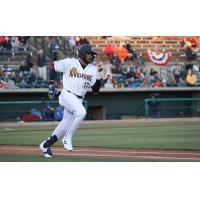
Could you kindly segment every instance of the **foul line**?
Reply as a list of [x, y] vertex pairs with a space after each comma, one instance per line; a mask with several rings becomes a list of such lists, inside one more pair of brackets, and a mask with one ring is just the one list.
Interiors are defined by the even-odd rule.
[[[139, 151], [127, 151], [117, 150], [113, 151], [107, 150], [100, 150], [84, 149], [80, 150], [78, 149], [74, 151], [73, 152], [72, 154], [65, 152], [67, 153], [61, 153], [65, 150], [58, 149], [54, 149], [55, 151], [54, 155], [58, 155], [77, 156], [83, 156], [102, 157], [109, 157], [128, 158], [137, 158], [154, 159], [177, 160], [193, 160], [200, 161], [200, 158], [183, 157], [183, 158], [176, 157], [162, 156], [152, 156], [153, 153], [154, 154], [173, 155], [177, 155], [175, 156], [182, 155], [191, 155], [195, 156], [196, 155], [200, 155], [200, 153], [195, 153], [194, 151], [194, 154], [187, 152], [184, 153], [180, 152], [174, 153], [176, 152], [157, 152]], [[0, 150], [14, 150], [31, 151], [35, 151], [40, 152], [42, 151], [38, 148], [30, 147], [25, 148], [21, 147], [17, 148], [18, 147], [0, 147]], [[122, 155], [106, 154], [102, 154], [84, 153], [77, 153], [82, 151], [82, 152], [87, 151], [98, 153], [96, 152], [103, 153], [126, 153], [128, 154], [133, 153], [142, 154], [146, 153], [147, 154], [151, 154], [151, 155]]]
[[56, 155], [60, 155], [75, 156], [84, 156], [99, 157], [112, 157], [127, 158], [136, 158], [151, 159], [159, 159], [172, 160], [176, 159], [174, 160], [195, 160], [200, 161], [200, 158], [186, 158], [170, 157], [154, 156], [140, 156], [132, 155], [134, 156], [122, 155], [116, 155], [110, 154], [112, 155], [106, 154], [107, 155], [95, 154], [84, 154], [78, 153], [74, 154], [76, 153], [71, 154], [63, 153], [53, 153]]

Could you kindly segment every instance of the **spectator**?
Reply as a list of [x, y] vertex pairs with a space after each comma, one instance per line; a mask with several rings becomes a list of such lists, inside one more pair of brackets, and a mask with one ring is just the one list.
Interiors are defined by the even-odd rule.
[[117, 55], [122, 63], [123, 62], [124, 62], [127, 57], [128, 59], [128, 54], [129, 56], [128, 49], [127, 51], [125, 44], [124, 46], [122, 42], [119, 47], [117, 49]]
[[53, 58], [54, 51], [55, 52], [57, 52], [59, 48], [59, 46], [55, 38], [53, 38], [55, 37], [51, 38], [48, 44], [48, 46], [50, 53], [51, 57]]
[[71, 36], [68, 42], [70, 48], [73, 53], [76, 46], [76, 41], [75, 37], [72, 36], [72, 38]]
[[144, 58], [143, 59], [143, 54], [141, 53], [139, 54], [134, 54], [135, 64], [135, 66], [139, 68], [144, 69], [145, 65]]
[[154, 74], [154, 79], [155, 81], [160, 80], [159, 75], [157, 71], [155, 71]]
[[34, 73], [35, 73], [32, 67], [33, 63], [32, 65], [30, 62], [28, 66], [27, 61], [22, 61], [21, 65], [19, 67], [19, 72], [23, 72], [23, 74]]
[[11, 43], [13, 52], [14, 51], [15, 52], [18, 48], [20, 43], [17, 36], [12, 36]]
[[105, 75], [107, 74], [105, 74], [104, 78], [103, 76], [103, 82], [102, 80], [103, 85], [102, 83], [103, 86], [103, 88], [108, 79], [112, 79], [110, 74]]
[[10, 77], [10, 79], [16, 83], [17, 82], [17, 78], [16, 73], [15, 71], [12, 71]]
[[178, 82], [177, 80], [176, 86], [181, 87], [185, 87], [186, 85], [186, 83], [184, 79], [183, 78], [179, 78]]
[[51, 104], [45, 104], [43, 112], [43, 120], [45, 121], [49, 121], [54, 120], [54, 108], [49, 105]]
[[113, 54], [110, 59], [110, 63], [114, 65], [116, 68], [116, 72], [119, 73], [120, 71], [120, 64], [121, 62], [119, 58], [116, 53], [113, 52]]
[[3, 44], [3, 49], [4, 47], [7, 51], [11, 51], [12, 50], [11, 37], [5, 37], [5, 40]]
[[111, 57], [113, 54], [113, 45], [110, 43], [106, 42], [106, 44], [104, 48], [103, 49], [104, 54], [109, 57]]
[[47, 71], [46, 62], [46, 58], [42, 49], [41, 48], [38, 52], [37, 59], [37, 63], [38, 67], [39, 77], [41, 77], [45, 82], [47, 79]]
[[196, 74], [193, 73], [192, 69], [189, 69], [186, 77], [186, 82], [187, 86], [195, 86], [197, 82], [197, 78]]
[[0, 80], [0, 89], [4, 89], [5, 85], [5, 83], [1, 78]]
[[112, 81], [114, 88], [118, 88], [118, 86], [117, 77], [113, 77]]
[[28, 72], [32, 69], [34, 64], [33, 64], [32, 60], [32, 56], [30, 54], [26, 56], [28, 57], [26, 59], [24, 71], [28, 71]]
[[106, 81], [105, 85], [104, 83], [104, 88], [114, 88], [114, 86], [112, 82], [112, 78], [108, 78]]
[[129, 80], [127, 79], [125, 80], [124, 81], [122, 85], [121, 83], [121, 87], [123, 87], [128, 88], [129, 84]]
[[160, 80], [156, 80], [153, 84], [154, 87], [161, 87], [161, 81]]
[[144, 76], [141, 72], [139, 68], [136, 68], [135, 71], [135, 78], [139, 79], [142, 75], [142, 78]]
[[174, 70], [173, 71], [174, 77], [176, 81], [177, 83], [182, 76], [183, 78], [183, 73], [180, 67], [180, 65], [176, 65]]
[[154, 76], [154, 69], [152, 67], [150, 70], [150, 76]]
[[193, 48], [197, 47], [197, 39], [194, 37], [193, 37], [186, 38], [186, 41], [184, 41], [185, 45], [191, 46]]
[[105, 71], [105, 76], [113, 74], [112, 73], [112, 69], [111, 71], [112, 67], [112, 64], [108, 61], [106, 61], [103, 66], [103, 67]]
[[0, 36], [0, 43], [4, 42], [5, 40], [5, 36]]
[[52, 61], [49, 65], [49, 80], [53, 80], [57, 82], [57, 73], [54, 68], [54, 64]]
[[0, 68], [0, 78], [4, 77], [5, 75], [3, 68]]
[[15, 82], [11, 80], [8, 76], [6, 76], [4, 81], [5, 85], [4, 84], [4, 89], [15, 89], [19, 87], [16, 87]]
[[27, 84], [23, 78], [22, 77], [21, 82], [20, 80], [18, 84], [19, 88], [25, 88]]
[[141, 83], [140, 86], [141, 87], [146, 88], [150, 87], [150, 84], [147, 78], [144, 78]]
[[26, 67], [26, 61], [24, 59], [21, 63], [21, 65], [19, 67], [19, 72], [24, 72]]
[[131, 49], [131, 46], [128, 42], [126, 45], [126, 50], [127, 48], [129, 55], [128, 53], [128, 58], [132, 61], [134, 61], [134, 57], [135, 53], [133, 49], [132, 47]]
[[158, 75], [158, 72], [157, 71], [153, 71], [152, 75], [150, 76], [151, 82], [151, 86], [154, 87], [161, 87], [161, 81]]
[[59, 105], [60, 106], [57, 106], [54, 112], [54, 119], [57, 121], [61, 121], [63, 117], [64, 109], [63, 107]]
[[4, 43], [6, 42], [6, 37], [4, 36], [0, 36], [0, 47], [4, 47]]
[[76, 46], [76, 39], [73, 35], [72, 38], [71, 36], [68, 42], [70, 47], [72, 48]]
[[167, 87], [167, 80], [166, 79], [162, 79], [161, 83], [161, 87]]
[[128, 65], [124, 65], [121, 67], [121, 71], [122, 75], [123, 75], [127, 78], [129, 78], [133, 77], [132, 74], [131, 67]]
[[2, 70], [5, 75], [10, 75], [13, 70], [11, 69], [13, 68], [8, 67], [8, 64], [4, 64]]
[[17, 83], [23, 82], [22, 81], [24, 78], [23, 71], [19, 71], [19, 73], [17, 77]]
[[128, 84], [128, 88], [135, 88], [139, 86], [139, 82], [133, 77], [132, 77], [129, 82]]
[[191, 47], [192, 46], [187, 46], [185, 51], [186, 55], [188, 61], [192, 61], [196, 59], [196, 55], [193, 51]]
[[20, 43], [20, 45], [24, 46], [27, 45], [28, 41], [30, 37], [28, 36], [18, 36], [18, 39]]
[[101, 83], [101, 87], [105, 86], [104, 85], [104, 78], [106, 74], [104, 73], [106, 73], [102, 65], [103, 65], [103, 62], [101, 62], [97, 65], [98, 69], [97, 73], [98, 81], [99, 79]]
[[76, 42], [77, 40], [77, 45], [80, 45], [89, 44], [89, 41], [84, 37], [77, 37]]

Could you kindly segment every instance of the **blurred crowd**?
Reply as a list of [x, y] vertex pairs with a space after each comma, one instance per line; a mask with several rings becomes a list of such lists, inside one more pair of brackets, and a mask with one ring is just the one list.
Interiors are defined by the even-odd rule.
[[[26, 59], [22, 61], [20, 66], [14, 67], [9, 67], [8, 64], [4, 64], [0, 69], [0, 88], [4, 89], [8, 89], [27, 88], [48, 88], [48, 84], [46, 70], [44, 77], [42, 72], [40, 72], [40, 68], [46, 68], [46, 66], [39, 67], [40, 63], [39, 62], [34, 66], [34, 62], [32, 60], [32, 56], [28, 55]], [[38, 57], [41, 55], [38, 52]], [[38, 58], [38, 62], [40, 59]]]
[[101, 80], [102, 87], [109, 88], [120, 88], [127, 87], [125, 88], [148, 87], [175, 87], [196, 86], [200, 86], [200, 65], [193, 65], [192, 62], [196, 60], [197, 56], [197, 42], [194, 38], [190, 38], [190, 40], [184, 41], [180, 44], [185, 47], [185, 55], [187, 59], [191, 64], [187, 65], [183, 63], [175, 63], [169, 66], [166, 66], [166, 73], [164, 74], [160, 73], [159, 67], [153, 67], [145, 65], [144, 57], [141, 53], [137, 53], [131, 46], [128, 42], [120, 42], [119, 44], [115, 44], [115, 42], [108, 40], [105, 41], [105, 46], [103, 49], [104, 54], [107, 56], [108, 60], [106, 63], [100, 62], [97, 64], [98, 68], [98, 75]]
[[[103, 62], [95, 62], [98, 69], [97, 77], [101, 80], [101, 86], [104, 88], [135, 88], [139, 87], [143, 88], [156, 87], [175, 87], [196, 86], [200, 86], [199, 79], [199, 75], [200, 69], [199, 65], [193, 64], [186, 65], [183, 63], [176, 63], [166, 67], [168, 71], [167, 72], [171, 76], [164, 74], [164, 75], [160, 72], [159, 67], [153, 67], [146, 65], [143, 54], [136, 52], [136, 50], [132, 48], [129, 42], [124, 42], [116, 43], [106, 39], [105, 45], [102, 50], [107, 59]], [[54, 70], [53, 60], [61, 48], [62, 42], [60, 37], [50, 37], [47, 44], [48, 53], [41, 48], [37, 49], [34, 60], [32, 55], [27, 55], [26, 59], [23, 60], [19, 66], [12, 67], [6, 63], [0, 66], [0, 89], [32, 88], [48, 88], [48, 81], [53, 79], [58, 87], [62, 87], [62, 75], [58, 73]], [[6, 37], [0, 36], [0, 50], [12, 50], [17, 48], [26, 46], [29, 42], [29, 37]], [[75, 56], [77, 48], [81, 45], [91, 43], [84, 37], [74, 37], [72, 36], [67, 39], [65, 45]], [[187, 59], [190, 62], [196, 59], [196, 54], [195, 49], [196, 45], [195, 41], [183, 41], [182, 45], [185, 46]], [[51, 56], [48, 58], [47, 53]]]
[[175, 64], [170, 67], [171, 73], [170, 71], [171, 77], [167, 77], [160, 74], [158, 70], [151, 68], [150, 69], [143, 64], [141, 65], [135, 65], [131, 63], [127, 63], [121, 64], [117, 67], [109, 62], [105, 63], [99, 61], [98, 65], [98, 77], [101, 81], [101, 86], [105, 88], [138, 88], [136, 87], [144, 88], [157, 87], [155, 88], [164, 87], [177, 87], [196, 86], [200, 86], [200, 84], [198, 81], [198, 76], [193, 72], [199, 70], [199, 66], [189, 66], [186, 70], [184, 65]]
[[26, 50], [29, 40], [30, 37], [28, 36], [0, 36], [0, 53], [8, 52], [9, 54], [9, 51], [16, 52], [14, 51], [20, 50], [18, 51], [22, 50], [22, 51]]

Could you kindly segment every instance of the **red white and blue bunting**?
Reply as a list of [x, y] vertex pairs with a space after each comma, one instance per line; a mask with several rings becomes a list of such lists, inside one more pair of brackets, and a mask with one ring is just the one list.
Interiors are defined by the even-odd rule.
[[161, 66], [165, 66], [168, 62], [171, 56], [171, 54], [169, 51], [168, 53], [154, 52], [150, 50], [149, 49], [146, 53], [147, 58], [152, 62], [157, 65]]

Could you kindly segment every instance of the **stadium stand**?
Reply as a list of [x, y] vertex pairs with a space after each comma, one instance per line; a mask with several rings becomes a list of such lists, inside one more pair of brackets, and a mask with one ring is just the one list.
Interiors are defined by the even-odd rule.
[[[77, 55], [77, 49], [81, 44], [88, 43], [92, 44], [98, 53], [97, 59], [98, 75], [100, 77], [102, 86], [117, 88], [130, 87], [128, 88], [143, 87], [179, 87], [188, 86], [186, 79], [187, 72], [190, 68], [195, 73], [197, 80], [194, 86], [200, 86], [200, 57], [198, 48], [199, 42], [199, 37], [151, 36], [128, 36], [126, 37], [118, 36], [58, 36], [60, 37], [40, 36], [28, 37], [22, 36], [0, 36], [0, 88], [48, 88], [48, 81], [50, 78], [55, 80], [58, 87], [61, 87], [60, 75], [55, 72], [53, 68], [53, 57], [59, 54], [60, 58], [75, 56]], [[145, 53], [147, 50], [165, 52], [170, 52], [171, 54], [170, 62], [166, 66], [158, 67], [154, 64], [148, 61]], [[47, 80], [43, 80], [38, 74], [37, 57], [37, 52], [42, 49], [46, 58], [47, 74]], [[120, 44], [123, 48], [127, 48], [125, 57], [121, 55], [120, 58], [118, 52]]]

